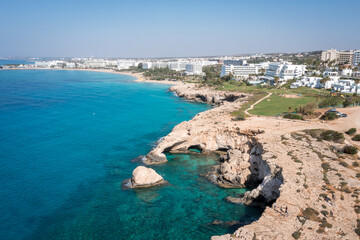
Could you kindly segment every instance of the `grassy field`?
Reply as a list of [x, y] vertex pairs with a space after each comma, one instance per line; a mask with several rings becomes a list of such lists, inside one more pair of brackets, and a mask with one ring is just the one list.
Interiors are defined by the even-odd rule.
[[265, 92], [255, 92], [249, 101], [247, 102], [243, 105], [238, 110], [233, 112], [232, 115], [235, 116], [240, 116], [244, 115], [244, 110], [248, 109], [252, 104], [264, 97], [269, 93]]
[[[236, 82], [224, 82], [223, 85], [216, 88], [220, 90], [233, 91], [237, 91], [247, 93], [251, 93], [254, 95], [249, 102], [242, 106], [239, 110], [235, 111], [232, 115], [236, 116], [245, 114], [242, 112], [258, 100], [266, 95], [271, 92], [272, 96], [266, 99], [255, 106], [253, 110], [249, 111], [249, 113], [256, 115], [274, 116], [281, 113], [291, 111], [295, 111], [295, 109], [301, 105], [304, 105], [311, 102], [317, 103], [324, 97], [329, 95], [329, 91], [322, 89], [300, 88], [295, 89], [275, 88], [263, 88], [256, 86], [248, 86], [244, 84], [240, 84]], [[280, 95], [295, 95], [300, 97], [298, 98], [285, 98]]]
[[295, 111], [295, 109], [301, 105], [304, 105], [311, 102], [316, 102], [316, 98], [311, 96], [306, 96], [299, 98], [285, 98], [281, 96], [274, 94], [268, 98], [264, 100], [255, 106], [254, 109], [249, 111], [249, 113], [256, 115], [274, 116], [276, 115], [284, 112]]

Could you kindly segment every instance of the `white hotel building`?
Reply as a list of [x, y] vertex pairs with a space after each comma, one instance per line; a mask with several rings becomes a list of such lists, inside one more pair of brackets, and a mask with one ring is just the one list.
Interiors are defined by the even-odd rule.
[[202, 64], [198, 63], [190, 63], [185, 65], [185, 74], [190, 75], [199, 75], [203, 74], [202, 69]]
[[292, 65], [292, 63], [288, 62], [272, 62], [274, 63], [270, 63], [265, 75], [268, 78], [274, 78], [276, 75], [281, 80], [285, 81], [295, 78], [299, 78], [303, 75], [304, 75], [306, 70], [306, 66], [304, 65]]
[[222, 65], [220, 76], [221, 77], [231, 74], [236, 77], [247, 77], [252, 74], [258, 74], [258, 67], [254, 65], [243, 66], [239, 65]]
[[119, 70], [124, 69], [129, 69], [131, 67], [137, 67], [139, 63], [140, 62], [128, 60], [124, 60], [122, 61], [118, 61], [118, 65], [117, 67]]

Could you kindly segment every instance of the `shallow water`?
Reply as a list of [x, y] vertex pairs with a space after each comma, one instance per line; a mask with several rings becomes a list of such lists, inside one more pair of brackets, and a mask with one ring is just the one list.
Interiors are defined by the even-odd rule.
[[158, 139], [170, 132], [177, 123], [189, 119], [199, 112], [208, 109], [208, 105], [185, 102], [167, 91], [168, 86], [159, 84], [134, 83], [132, 77], [105, 73], [73, 71], [26, 70], [22, 71], [0, 71], [0, 222], [0, 236], [5, 239], [208, 239], [211, 235], [232, 232], [233, 228], [210, 225], [213, 220], [224, 220], [250, 221], [259, 218], [261, 210], [228, 203], [222, 198], [244, 191], [239, 189], [231, 190], [218, 188], [199, 175], [206, 172], [216, 161], [216, 155], [187, 154], [168, 156], [169, 163], [153, 167], [171, 184], [148, 189], [121, 190], [121, 181], [131, 176], [132, 170], [140, 164], [130, 160], [151, 150]]

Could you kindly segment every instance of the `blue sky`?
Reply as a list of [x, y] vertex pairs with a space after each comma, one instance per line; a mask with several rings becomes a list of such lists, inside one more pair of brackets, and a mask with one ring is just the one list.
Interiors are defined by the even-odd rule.
[[103, 57], [166, 57], [189, 56], [229, 55], [245, 53], [294, 52], [333, 48], [342, 49], [353, 49], [360, 48], [360, 0], [325, 0], [271, 0], [221, 0], [145, 1], [141, 0], [133, 1], [112, 0], [92, 1], [74, 0], [50, 1], [32, 0], [19, 0], [17, 1], [2, 1], [0, 8], [0, 56], [27, 57], [69, 57], [73, 56], [84, 57], [88, 56]]

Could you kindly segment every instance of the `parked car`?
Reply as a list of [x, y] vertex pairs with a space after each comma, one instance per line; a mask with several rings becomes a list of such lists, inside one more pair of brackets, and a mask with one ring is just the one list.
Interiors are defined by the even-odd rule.
[[339, 117], [347, 117], [347, 114], [341, 113], [342, 112], [338, 112], [335, 114]]
[[326, 111], [326, 113], [330, 112], [329, 113], [333, 112], [334, 113], [338, 113], [338, 111], [334, 108], [331, 109]]

